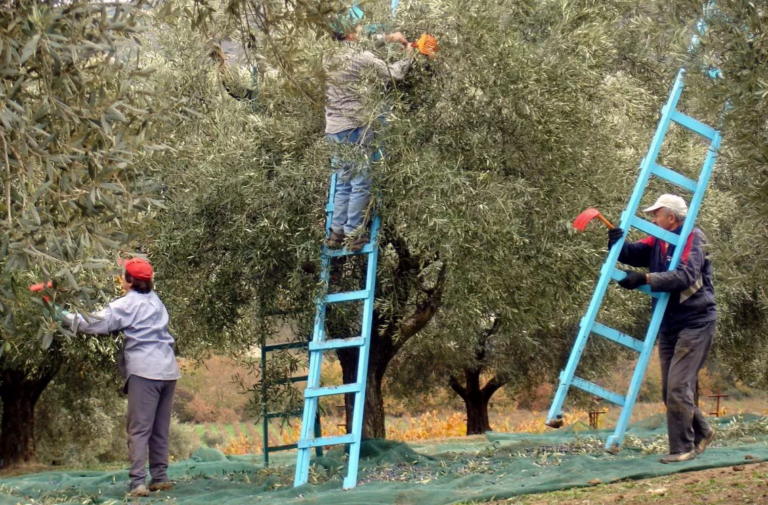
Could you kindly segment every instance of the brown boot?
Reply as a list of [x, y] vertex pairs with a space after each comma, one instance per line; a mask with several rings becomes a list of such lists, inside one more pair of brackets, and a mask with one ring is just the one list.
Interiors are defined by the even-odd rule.
[[351, 243], [347, 247], [347, 251], [354, 253], [359, 252], [366, 245], [371, 241], [367, 233], [365, 233], [353, 239]]
[[129, 494], [130, 497], [148, 497], [150, 493], [146, 486], [143, 483], [137, 486], [130, 489]]
[[150, 483], [149, 488], [150, 491], [165, 491], [173, 489], [173, 483], [167, 481], [162, 482], [154, 482]]
[[683, 462], [693, 460], [696, 458], [696, 452], [692, 450], [692, 451], [686, 453], [670, 454], [660, 459], [660, 462], [665, 464]]
[[706, 449], [713, 441], [715, 437], [716, 433], [715, 429], [710, 427], [710, 431], [707, 436], [702, 439], [697, 443], [695, 445], [695, 450], [696, 454], [702, 454]]
[[326, 240], [326, 246], [331, 249], [340, 249], [343, 245], [346, 236], [342, 233], [338, 233], [334, 231], [331, 231], [329, 236]]

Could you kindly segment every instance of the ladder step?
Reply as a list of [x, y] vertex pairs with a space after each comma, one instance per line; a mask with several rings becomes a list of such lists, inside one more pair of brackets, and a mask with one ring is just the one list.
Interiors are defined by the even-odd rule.
[[280, 379], [274, 381], [274, 384], [283, 384], [290, 383], [303, 382], [308, 380], [308, 376], [306, 375], [302, 375], [304, 376], [298, 376]]
[[371, 241], [360, 250], [356, 252], [351, 252], [346, 249], [346, 247], [342, 249], [330, 249], [326, 247], [324, 252], [327, 256], [332, 257], [352, 256], [357, 255], [370, 254], [373, 250], [374, 245]]
[[642, 352], [644, 346], [643, 342], [639, 340], [599, 323], [595, 322], [592, 327], [593, 332], [615, 342], [625, 346], [638, 352]]
[[289, 450], [296, 449], [298, 448], [298, 444], [287, 444], [283, 445], [275, 446], [271, 446], [268, 448], [268, 452], [277, 452]]
[[571, 381], [571, 385], [589, 393], [604, 399], [619, 406], [624, 406], [625, 401], [624, 397], [588, 381], [574, 376]]
[[273, 351], [291, 349], [306, 348], [308, 343], [309, 342], [290, 342], [286, 343], [280, 343], [276, 344], [266, 345], [262, 348], [262, 352], [269, 352]]
[[680, 241], [680, 236], [664, 229], [644, 219], [637, 216], [634, 216], [630, 222], [630, 225], [646, 233], [672, 245], [677, 246]]
[[717, 131], [713, 128], [697, 120], [678, 111], [674, 111], [669, 118], [676, 123], [710, 140], [714, 140], [715, 136], [717, 135]]
[[303, 410], [295, 410], [297, 411], [279, 412], [271, 412], [266, 415], [267, 419], [270, 419], [284, 417], [295, 417], [303, 415]]
[[305, 388], [305, 398], [321, 397], [335, 395], [360, 392], [360, 383], [351, 383], [337, 386], [310, 388]]
[[297, 443], [299, 449], [305, 449], [322, 446], [331, 445], [350, 444], [354, 442], [355, 438], [351, 433], [346, 435], [334, 436], [299, 440], [298, 445]]
[[362, 300], [367, 298], [369, 294], [368, 290], [360, 290], [356, 291], [337, 293], [327, 295], [326, 300], [327, 303], [336, 303], [340, 302], [349, 301]]
[[696, 182], [676, 172], [658, 164], [653, 164], [651, 170], [653, 174], [668, 181], [689, 191], [694, 192], [698, 186]]
[[334, 339], [321, 342], [311, 342], [309, 345], [309, 351], [321, 351], [335, 349], [355, 347], [362, 347], [366, 341], [363, 337], [353, 337], [355, 338], [341, 339]]

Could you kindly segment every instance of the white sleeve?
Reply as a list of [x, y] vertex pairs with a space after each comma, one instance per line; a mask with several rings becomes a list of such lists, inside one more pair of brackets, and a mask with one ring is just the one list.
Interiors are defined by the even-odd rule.
[[64, 315], [64, 320], [74, 331], [89, 334], [107, 334], [121, 330], [129, 325], [129, 323], [124, 316], [125, 312], [121, 307], [123, 298], [111, 302], [105, 309], [92, 314], [90, 314], [86, 317], [80, 314], [68, 313]]
[[385, 81], [402, 81], [404, 78], [411, 65], [411, 58], [402, 59], [390, 65], [378, 58], [373, 53], [366, 51], [362, 53], [366, 63], [374, 67], [378, 76]]

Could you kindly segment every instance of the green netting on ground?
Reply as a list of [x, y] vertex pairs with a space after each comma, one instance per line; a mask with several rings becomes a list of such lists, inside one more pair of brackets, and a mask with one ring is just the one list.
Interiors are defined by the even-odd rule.
[[[260, 456], [225, 456], [212, 449], [201, 449], [189, 460], [172, 463], [169, 476], [178, 482], [174, 490], [154, 494], [141, 502], [167, 502], [192, 505], [261, 503], [334, 505], [361, 504], [435, 505], [488, 500], [588, 485], [596, 479], [604, 483], [627, 479], [638, 479], [680, 472], [764, 461], [768, 460], [768, 418], [746, 415], [715, 420], [720, 436], [707, 452], [694, 461], [672, 465], [658, 463], [659, 455], [666, 450], [666, 428], [663, 416], [656, 416], [631, 425], [622, 453], [615, 456], [602, 452], [602, 442], [611, 430], [591, 430], [582, 424], [539, 435], [489, 433], [486, 440], [477, 437], [427, 444], [408, 444], [379, 440], [364, 443], [359, 486], [351, 491], [341, 492], [341, 476], [346, 467], [344, 451], [336, 449], [316, 460], [310, 476], [311, 483], [296, 489], [292, 488], [294, 452], [275, 455], [271, 468], [263, 468]], [[0, 504], [35, 503], [110, 503], [124, 500], [128, 483], [127, 470], [107, 472], [52, 472], [33, 474], [0, 480]]]

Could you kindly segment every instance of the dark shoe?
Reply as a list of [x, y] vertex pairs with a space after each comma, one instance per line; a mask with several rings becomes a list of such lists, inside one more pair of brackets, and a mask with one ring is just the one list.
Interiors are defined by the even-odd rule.
[[364, 234], [355, 238], [347, 248], [348, 252], [354, 253], [359, 252], [366, 245], [370, 242], [370, 237], [366, 234]]
[[693, 460], [696, 458], [696, 451], [690, 451], [690, 452], [675, 454], [670, 454], [660, 459], [660, 462], [665, 464], [683, 462]]
[[150, 493], [146, 486], [143, 483], [137, 486], [130, 489], [129, 496], [132, 497], [149, 497]]
[[339, 233], [331, 231], [329, 236], [326, 240], [326, 247], [333, 249], [340, 249], [343, 245], [345, 239], [345, 235], [343, 233]]
[[695, 445], [695, 449], [696, 454], [700, 454], [704, 453], [706, 449], [713, 441], [716, 435], [716, 430], [710, 427], [710, 431], [706, 437], [702, 439], [697, 443]]
[[173, 489], [173, 483], [167, 481], [162, 482], [156, 482], [150, 483], [149, 488], [150, 491], [165, 491]]

